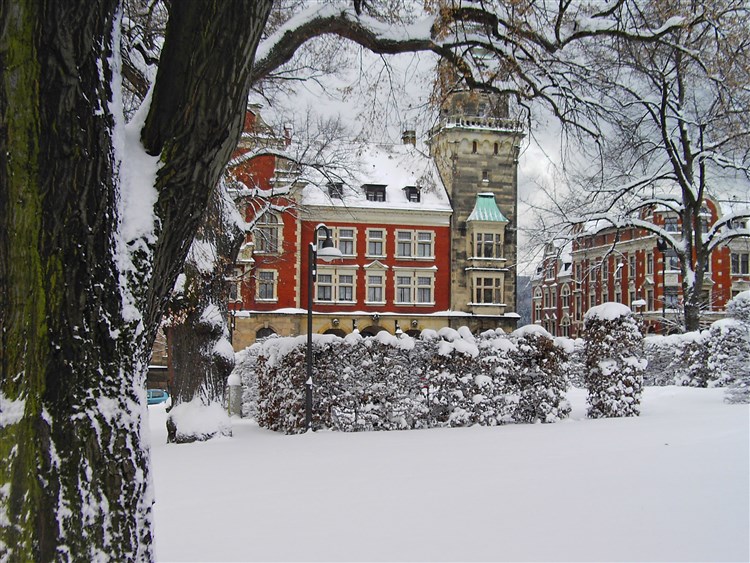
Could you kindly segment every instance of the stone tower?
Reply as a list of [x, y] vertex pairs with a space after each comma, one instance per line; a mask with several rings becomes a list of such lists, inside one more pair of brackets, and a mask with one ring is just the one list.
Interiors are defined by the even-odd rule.
[[459, 91], [447, 95], [441, 109], [438, 123], [429, 134], [430, 150], [448, 192], [453, 208], [451, 254], [452, 271], [451, 288], [451, 310], [471, 313], [471, 317], [457, 318], [456, 324], [467, 324], [474, 330], [482, 330], [499, 326], [507, 330], [515, 328], [516, 314], [517, 197], [517, 168], [520, 142], [523, 136], [520, 121], [509, 118], [508, 105], [505, 98], [481, 92]]

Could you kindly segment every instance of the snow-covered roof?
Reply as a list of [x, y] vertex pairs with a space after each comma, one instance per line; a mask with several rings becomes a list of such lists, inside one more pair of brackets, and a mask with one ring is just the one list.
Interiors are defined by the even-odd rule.
[[508, 220], [502, 213], [498, 207], [496, 202], [494, 193], [477, 193], [476, 201], [474, 207], [466, 222], [476, 221], [495, 222], [508, 222]]
[[[302, 192], [302, 204], [323, 206], [392, 209], [452, 211], [446, 190], [439, 175], [433, 159], [410, 144], [395, 144], [391, 145], [363, 144], [355, 153], [357, 165], [350, 173], [340, 197], [330, 197], [326, 180], [307, 185]], [[364, 185], [385, 186], [385, 201], [371, 201], [367, 199]], [[419, 201], [410, 201], [406, 191], [407, 187], [419, 188]]]

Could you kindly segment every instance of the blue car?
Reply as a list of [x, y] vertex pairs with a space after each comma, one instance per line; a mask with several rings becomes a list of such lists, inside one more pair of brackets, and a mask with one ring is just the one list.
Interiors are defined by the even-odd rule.
[[147, 395], [148, 405], [153, 405], [162, 403], [168, 401], [170, 397], [168, 393], [161, 389], [147, 389]]

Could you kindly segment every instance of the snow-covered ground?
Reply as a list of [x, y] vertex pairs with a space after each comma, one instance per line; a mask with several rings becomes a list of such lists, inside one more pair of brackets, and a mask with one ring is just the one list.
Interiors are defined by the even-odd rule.
[[748, 561], [750, 557], [750, 496], [749, 483], [750, 411], [747, 405], [727, 405], [722, 402], [723, 389], [646, 388], [640, 418], [586, 420], [585, 391], [573, 389], [569, 394], [574, 409], [570, 420], [556, 424], [347, 434], [331, 432], [286, 436], [269, 432], [246, 420], [233, 420], [234, 437], [187, 445], [166, 445], [164, 407], [150, 407], [156, 504], [156, 553], [159, 561], [325, 561], [396, 560], [462, 561], [483, 560], [541, 561]]

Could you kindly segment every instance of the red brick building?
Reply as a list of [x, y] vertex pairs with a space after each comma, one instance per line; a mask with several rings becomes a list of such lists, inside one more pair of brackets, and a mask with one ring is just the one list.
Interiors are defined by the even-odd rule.
[[[469, 178], [462, 174], [463, 185], [451, 179], [434, 156], [417, 148], [415, 132], [407, 132], [401, 145], [357, 144], [355, 162], [344, 179], [330, 180], [321, 176], [303, 181], [286, 150], [291, 135], [275, 135], [263, 122], [256, 107], [250, 107], [246, 121], [247, 130], [229, 166], [230, 188], [243, 208], [248, 234], [236, 264], [231, 303], [236, 350], [269, 334], [292, 335], [306, 333], [309, 264], [307, 250], [320, 223], [325, 224], [343, 257], [329, 264], [319, 260], [313, 292], [313, 331], [345, 335], [356, 329], [367, 335], [383, 330], [416, 334], [426, 328], [467, 325], [476, 330], [499, 327], [513, 329], [518, 316], [515, 312], [515, 205], [517, 144], [521, 134], [517, 124], [495, 118], [477, 119], [467, 126], [438, 127], [431, 133], [430, 142], [458, 153], [464, 148], [467, 158], [481, 163]], [[460, 154], [444, 154], [454, 162]]]
[[[671, 249], [659, 250], [657, 235], [643, 229], [633, 228], [618, 229], [588, 224], [563, 251], [549, 244], [532, 280], [532, 322], [541, 325], [554, 335], [576, 337], [582, 334], [584, 313], [591, 307], [606, 302], [618, 302], [627, 305], [644, 320], [650, 331], [662, 331], [664, 318], [669, 326], [679, 325], [682, 315], [682, 278], [677, 257]], [[705, 307], [703, 318], [707, 324], [722, 316], [728, 301], [739, 292], [750, 288], [750, 270], [747, 265], [750, 252], [750, 238], [744, 237], [733, 241], [711, 253], [709, 270], [705, 277], [702, 292]], [[678, 232], [680, 228], [678, 214], [664, 210], [652, 209], [646, 212], [645, 219], [669, 232]], [[735, 211], [725, 204], [726, 209], [716, 202], [707, 199], [704, 209], [705, 224], [710, 227], [725, 213]], [[745, 228], [744, 220], [735, 224], [734, 228]]]

